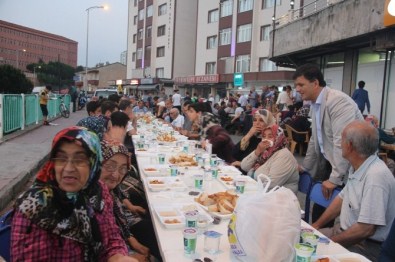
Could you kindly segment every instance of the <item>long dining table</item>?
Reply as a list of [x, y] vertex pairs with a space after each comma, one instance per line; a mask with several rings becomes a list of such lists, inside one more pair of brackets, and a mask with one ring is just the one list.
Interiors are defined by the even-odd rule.
[[[221, 233], [219, 251], [215, 255], [204, 251], [204, 236], [200, 228], [197, 238], [196, 249], [196, 253], [191, 255], [184, 254], [183, 233], [184, 225], [179, 226], [166, 224], [163, 217], [160, 217], [160, 211], [177, 209], [181, 206], [187, 206], [196, 204], [195, 199], [198, 196], [190, 195], [190, 192], [205, 192], [209, 194], [226, 191], [229, 188], [219, 179], [205, 177], [201, 191], [196, 189], [194, 183], [194, 176], [199, 173], [203, 175], [203, 169], [198, 168], [192, 168], [178, 167], [178, 174], [175, 178], [170, 176], [169, 158], [182, 154], [185, 145], [189, 146], [188, 155], [198, 154], [203, 155], [206, 153], [200, 149], [192, 148], [193, 144], [189, 145], [189, 141], [179, 135], [174, 135], [178, 138], [179, 142], [168, 142], [154, 141], [157, 134], [153, 134], [145, 129], [141, 129], [138, 135], [133, 136], [133, 140], [136, 150], [135, 152], [140, 176], [143, 183], [155, 232], [162, 257], [164, 261], [192, 261], [195, 259], [200, 259], [209, 258], [213, 261], [240, 261], [238, 257], [233, 254], [230, 247], [227, 234], [229, 221], [229, 217], [222, 218], [219, 224], [210, 223], [202, 230], [212, 230]], [[326, 255], [351, 254], [348, 250], [336, 243], [329, 241], [329, 243], [319, 243], [317, 247], [317, 256]], [[178, 183], [175, 188], [167, 187], [161, 188], [154, 187], [150, 182], [161, 179]], [[312, 230], [321, 237], [324, 237], [321, 233], [313, 228], [301, 219], [301, 228], [306, 228]], [[165, 158], [165, 164], [158, 164], [158, 154], [164, 154]], [[213, 216], [207, 211], [199, 208], [201, 212], [206, 213], [209, 219]], [[142, 143], [145, 139], [145, 148], [138, 148], [138, 142]]]

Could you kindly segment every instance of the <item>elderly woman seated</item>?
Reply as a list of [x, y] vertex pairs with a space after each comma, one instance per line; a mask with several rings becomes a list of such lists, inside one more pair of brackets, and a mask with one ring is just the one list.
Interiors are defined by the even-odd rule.
[[298, 190], [298, 183], [299, 179], [298, 164], [294, 157], [287, 147], [287, 140], [282, 129], [277, 125], [271, 125], [271, 126], [264, 128], [262, 134], [262, 141], [258, 144], [257, 148], [241, 161], [241, 168], [257, 180], [257, 176], [261, 174], [267, 175], [271, 180], [270, 188], [277, 186], [283, 186], [289, 188], [296, 194]]
[[31, 188], [21, 195], [16, 202], [15, 213], [12, 221], [11, 248], [12, 261], [136, 261], [135, 259], [127, 256], [127, 249], [113, 215], [113, 201], [106, 186], [99, 181], [101, 160], [101, 150], [98, 137], [93, 133], [81, 127], [70, 127], [59, 132], [54, 138], [50, 155], [50, 159], [39, 172]]

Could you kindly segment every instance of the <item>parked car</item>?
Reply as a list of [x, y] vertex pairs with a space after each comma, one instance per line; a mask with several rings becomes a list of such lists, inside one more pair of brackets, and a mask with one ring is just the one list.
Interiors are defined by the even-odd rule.
[[99, 97], [108, 98], [108, 96], [114, 94], [118, 94], [118, 92], [116, 88], [110, 88], [106, 89], [98, 89], [94, 92], [94, 96], [97, 97]]

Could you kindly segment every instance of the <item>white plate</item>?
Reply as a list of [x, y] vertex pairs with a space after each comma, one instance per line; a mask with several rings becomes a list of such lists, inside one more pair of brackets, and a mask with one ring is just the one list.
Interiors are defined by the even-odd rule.
[[[240, 175], [236, 176], [218, 176], [218, 180], [228, 189], [235, 189], [234, 181], [235, 181], [239, 178], [241, 178], [245, 180], [246, 182], [245, 187], [245, 191], [254, 191], [258, 190], [258, 185], [257, 181], [252, 178], [248, 176], [245, 176]], [[221, 177], [226, 177], [234, 179], [231, 181], [225, 181], [221, 179]]]
[[[156, 192], [159, 191], [169, 190], [174, 191], [184, 191], [187, 189], [187, 185], [180, 178], [176, 177], [148, 177], [150, 178], [146, 178], [146, 182], [149, 189]], [[150, 182], [154, 180], [159, 182], [161, 183], [155, 184], [157, 183], [152, 183]]]
[[370, 262], [370, 260], [361, 255], [356, 253], [350, 252], [351, 253], [341, 254], [333, 255], [333, 257], [337, 260], [335, 261], [342, 262]]
[[239, 171], [236, 167], [232, 166], [220, 166], [218, 170], [218, 174], [221, 175], [234, 175], [241, 174], [240, 169]]
[[169, 176], [170, 175], [169, 166], [167, 165], [148, 165], [143, 168], [143, 170], [144, 174], [149, 177]]
[[318, 260], [318, 259], [325, 258], [329, 258], [329, 262], [337, 262], [339, 261], [332, 256], [328, 255], [314, 255], [311, 257], [311, 261], [314, 262]]
[[185, 218], [182, 216], [177, 216], [173, 217], [159, 217], [159, 219], [164, 227], [169, 228], [167, 229], [181, 228], [185, 226]]
[[230, 219], [232, 215], [232, 213], [230, 214], [222, 214], [218, 212], [213, 212], [208, 210], [208, 207], [201, 204], [197, 202], [196, 202], [199, 206], [209, 213], [213, 215], [221, 218], [222, 219]]

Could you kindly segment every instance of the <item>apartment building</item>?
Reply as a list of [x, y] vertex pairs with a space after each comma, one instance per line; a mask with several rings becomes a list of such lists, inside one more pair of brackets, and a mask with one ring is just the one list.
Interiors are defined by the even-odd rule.
[[47, 63], [50, 61], [58, 61], [76, 68], [77, 65], [77, 53], [78, 43], [70, 39], [58, 35], [52, 34], [34, 29], [15, 24], [0, 20], [0, 64], [9, 64], [23, 71], [27, 71], [26, 66], [31, 63], [37, 63], [40, 59]]
[[[247, 92], [251, 86], [259, 87], [265, 85], [283, 85], [291, 83], [292, 71], [288, 68], [277, 67], [274, 63], [269, 60], [270, 38], [269, 33], [273, 27], [272, 17], [280, 17], [288, 13], [291, 8], [300, 5], [300, 1], [278, 0], [225, 0], [169, 1], [131, 0], [129, 4], [128, 55], [128, 78], [143, 78], [149, 76], [159, 78], [171, 79], [174, 83], [174, 87], [180, 88], [182, 94], [186, 91], [206, 96], [210, 93], [224, 95], [227, 90], [237, 90]], [[235, 75], [241, 76], [244, 80], [241, 90], [233, 84]]]
[[391, 112], [395, 111], [395, 58], [395, 8], [391, 9], [390, 0], [361, 0], [357, 1], [351, 0], [305, 0], [303, 6], [290, 12], [287, 16], [277, 20], [278, 25], [271, 36], [275, 35], [274, 41], [270, 51], [271, 57], [270, 59], [280, 65], [294, 68], [307, 62], [314, 62], [321, 66], [327, 85], [332, 88], [340, 90], [351, 96], [359, 81], [365, 81], [365, 88], [369, 93], [371, 108], [370, 113], [376, 115], [380, 120], [381, 128], [391, 128], [395, 126], [395, 119]]
[[[129, 0], [129, 17], [128, 40], [127, 71], [127, 78], [133, 82], [137, 79], [139, 83], [151, 83], [152, 89], [156, 89], [156, 85], [159, 83], [163, 86], [173, 86], [173, 77], [177, 75], [194, 75], [195, 57], [197, 6], [197, 1], [154, 0]], [[145, 87], [145, 91], [150, 89]]]

